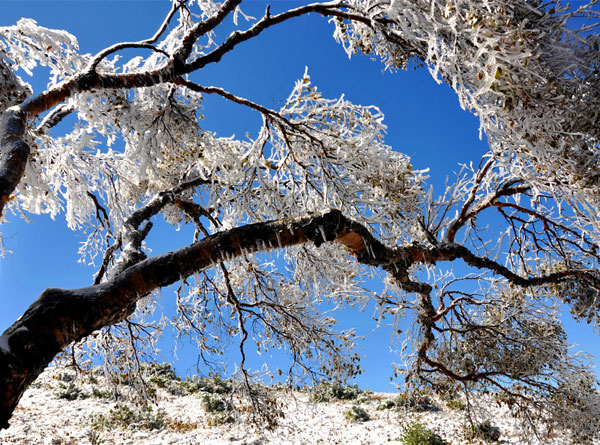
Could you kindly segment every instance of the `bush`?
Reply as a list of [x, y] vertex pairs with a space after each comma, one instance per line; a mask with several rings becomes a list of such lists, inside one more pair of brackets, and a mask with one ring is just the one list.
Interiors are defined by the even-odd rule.
[[479, 423], [470, 425], [468, 430], [467, 437], [469, 439], [481, 439], [487, 442], [494, 442], [498, 441], [501, 435], [500, 429], [497, 427], [492, 425], [490, 421], [486, 419], [486, 421]]
[[56, 379], [62, 382], [69, 383], [73, 382], [74, 378], [75, 380], [75, 375], [72, 374], [67, 372], [62, 372], [57, 375]]
[[71, 381], [67, 386], [61, 383], [60, 383], [57, 391], [55, 392], [55, 396], [60, 399], [63, 399], [71, 401], [78, 399], [84, 399], [89, 397], [89, 395], [83, 391], [78, 387]]
[[395, 400], [396, 406], [399, 408], [403, 408], [417, 412], [436, 411], [440, 410], [433, 400], [428, 395], [421, 392], [405, 392], [398, 395]]
[[366, 410], [359, 406], [354, 405], [349, 410], [344, 413], [346, 419], [352, 422], [364, 422], [370, 420], [370, 416]]
[[105, 389], [107, 390], [99, 389], [94, 387], [91, 394], [93, 397], [101, 399], [112, 400], [118, 401], [123, 399], [123, 396], [117, 388]]
[[96, 432], [93, 431], [88, 434], [88, 438], [90, 443], [90, 445], [101, 445], [103, 444], [103, 440], [100, 435]]
[[235, 418], [230, 414], [224, 413], [219, 413], [219, 414], [211, 416], [207, 421], [207, 426], [212, 427], [220, 426], [221, 425], [235, 422]]
[[173, 395], [185, 395], [185, 390], [181, 384], [181, 380], [172, 368], [170, 364], [166, 363], [163, 364], [151, 363], [146, 366], [146, 372], [149, 376], [149, 382], [159, 388], [163, 389]]
[[415, 422], [403, 427], [403, 433], [399, 440], [403, 445], [447, 445], [447, 443], [436, 433], [428, 429], [418, 422]]
[[463, 402], [457, 399], [450, 399], [446, 401], [446, 405], [448, 409], [462, 411], [466, 410], [466, 404]]
[[224, 379], [219, 375], [214, 375], [210, 377], [203, 377], [193, 376], [184, 380], [180, 384], [186, 394], [191, 394], [199, 392], [206, 392], [212, 394], [230, 394], [233, 390], [233, 384], [231, 379]]
[[429, 396], [421, 393], [402, 393], [392, 400], [387, 400], [378, 405], [377, 410], [392, 409], [396, 409], [403, 408], [409, 410], [420, 412], [431, 411], [439, 411], [439, 407], [435, 403]]
[[396, 402], [393, 400], [386, 400], [378, 405], [376, 409], [379, 410], [394, 409], [398, 407]]
[[137, 410], [131, 409], [128, 405], [122, 404], [118, 404], [110, 410], [108, 414], [101, 414], [94, 419], [92, 423], [92, 427], [97, 430], [101, 430], [118, 428], [145, 429], [149, 430], [162, 429], [165, 425], [165, 414], [163, 410], [153, 411], [151, 406], [144, 406]]
[[231, 411], [233, 408], [232, 404], [228, 401], [227, 401], [220, 397], [208, 394], [202, 397], [202, 404], [206, 412], [211, 413], [223, 412], [227, 411]]
[[[217, 426], [228, 423], [233, 423], [235, 420], [231, 413], [233, 410], [233, 405], [228, 401], [222, 398], [221, 396], [209, 393], [204, 395], [202, 398], [202, 404], [206, 412], [212, 414], [207, 421], [208, 426], [211, 427]], [[218, 389], [218, 386], [212, 389]], [[219, 389], [224, 391], [224, 388]]]
[[351, 386], [339, 384], [340, 383], [322, 383], [314, 388], [309, 400], [314, 403], [328, 402], [332, 400], [356, 400], [363, 392], [356, 384]]

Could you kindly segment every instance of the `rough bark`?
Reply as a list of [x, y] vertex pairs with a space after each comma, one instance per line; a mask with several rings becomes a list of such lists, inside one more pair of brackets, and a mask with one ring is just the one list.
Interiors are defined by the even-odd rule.
[[31, 149], [23, 139], [26, 124], [25, 115], [12, 107], [4, 112], [0, 115], [0, 216], [2, 215], [4, 207], [20, 181], [24, 173], [26, 164]]

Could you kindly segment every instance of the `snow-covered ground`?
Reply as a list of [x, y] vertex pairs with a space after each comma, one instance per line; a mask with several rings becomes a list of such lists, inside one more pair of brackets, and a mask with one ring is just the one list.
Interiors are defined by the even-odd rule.
[[[241, 445], [246, 444], [400, 444], [405, 426], [417, 421], [439, 434], [448, 444], [485, 444], [482, 439], [466, 440], [464, 412], [456, 408], [452, 409], [440, 401], [435, 402], [441, 410], [420, 412], [402, 410], [395, 408], [381, 409], [386, 400], [397, 400], [398, 394], [364, 392], [356, 400], [340, 400], [323, 403], [311, 403], [306, 392], [276, 393], [278, 402], [283, 404], [285, 416], [273, 432], [260, 433], [242, 421], [231, 421], [227, 412], [210, 413], [206, 411], [202, 393], [177, 396], [162, 390], [157, 390], [157, 403], [142, 421], [134, 419], [129, 426], [116, 424], [115, 418], [125, 419], [137, 409], [129, 403], [132, 411], [122, 408], [126, 402], [113, 400], [108, 387], [88, 380], [68, 382], [64, 370], [50, 369], [45, 371], [25, 394], [15, 412], [9, 429], [0, 432], [0, 444], [93, 444], [185, 444]], [[491, 422], [502, 434], [498, 443], [509, 444], [526, 443], [516, 435], [515, 424], [504, 407], [490, 402], [488, 414]], [[350, 421], [345, 414], [354, 406], [360, 406], [369, 414], [370, 421]], [[72, 397], [80, 396], [73, 400], [58, 397], [61, 393], [65, 396], [70, 384]], [[564, 442], [554, 438], [543, 443], [559, 444]], [[71, 383], [77, 382], [74, 391]]]

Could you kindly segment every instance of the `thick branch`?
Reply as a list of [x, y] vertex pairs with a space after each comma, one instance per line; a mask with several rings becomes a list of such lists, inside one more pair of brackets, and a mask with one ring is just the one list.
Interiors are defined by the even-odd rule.
[[[362, 225], [345, 217], [337, 209], [320, 214], [252, 224], [217, 233], [189, 246], [139, 262], [115, 275], [103, 283], [75, 290], [48, 289], [34, 302], [21, 318], [0, 336], [0, 428], [7, 427], [9, 418], [26, 388], [62, 349], [97, 330], [123, 320], [135, 310], [138, 299], [156, 289], [166, 286], [232, 258], [250, 253], [288, 247], [309, 242], [319, 246], [324, 243], [334, 241], [343, 245], [362, 264], [382, 267], [391, 274], [405, 291], [416, 292], [426, 297], [432, 290], [428, 284], [415, 282], [410, 279], [408, 269], [413, 263], [430, 263], [461, 258], [470, 265], [491, 270], [521, 287], [559, 281], [574, 274], [583, 273], [596, 279], [590, 272], [578, 271], [557, 273], [535, 278], [522, 277], [486, 258], [479, 258], [462, 246], [450, 243], [429, 248], [416, 244], [404, 247], [390, 248], [382, 244]], [[429, 300], [425, 301], [428, 323], [432, 323], [436, 313]]]
[[26, 164], [30, 151], [28, 144], [23, 139], [26, 123], [25, 115], [13, 109], [9, 109], [0, 115], [0, 216], [2, 215], [5, 204], [9, 201], [10, 197], [19, 183], [24, 173]]
[[[177, 198], [178, 194], [186, 190], [210, 182], [202, 177], [197, 178], [183, 182], [170, 190], [160, 193], [152, 199], [145, 205], [134, 212], [126, 219], [123, 225], [123, 230], [119, 237], [122, 240], [124, 249], [119, 261], [115, 266], [113, 273], [117, 274], [138, 262], [144, 260], [146, 257], [142, 250], [142, 243], [148, 234], [152, 227], [150, 219], [164, 209], [168, 204], [172, 204]], [[144, 226], [140, 229], [139, 226], [146, 221]]]

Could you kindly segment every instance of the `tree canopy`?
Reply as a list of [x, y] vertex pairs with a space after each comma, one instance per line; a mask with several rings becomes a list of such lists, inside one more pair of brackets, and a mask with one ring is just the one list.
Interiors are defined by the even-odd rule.
[[[30, 18], [0, 29], [0, 215], [64, 214], [69, 228], [86, 235], [79, 254], [98, 265], [90, 286], [80, 289], [47, 289], [0, 338], [0, 426], [5, 427], [24, 390], [59, 353], [75, 343], [89, 352], [107, 350], [106, 368], [139, 371], [143, 347], [150, 348], [161, 324], [149, 315], [163, 288], [178, 282], [176, 327], [196, 340], [200, 356], [208, 362], [228, 336], [239, 341], [238, 389], [249, 394], [255, 416], [263, 409], [246, 364], [247, 343], [256, 342], [262, 348], [284, 347], [290, 355], [289, 383], [304, 378], [346, 379], [360, 371], [351, 333], [336, 330], [334, 317], [322, 308], [375, 299], [381, 314], [414, 321], [400, 369], [409, 385], [425, 385], [443, 393], [493, 391], [523, 421], [524, 431], [567, 430], [575, 440], [599, 436], [600, 394], [588, 361], [570, 351], [558, 310], [565, 303], [579, 321], [599, 325], [600, 160], [600, 58], [597, 10], [590, 4], [574, 9], [559, 2], [484, 0], [467, 1], [350, 0], [313, 3], [253, 18], [245, 15], [242, 0], [175, 0], [161, 27], [148, 40], [118, 43], [94, 55], [80, 53], [75, 35], [39, 26]], [[274, 109], [216, 86], [203, 84], [198, 74], [272, 27], [314, 12], [335, 24], [334, 36], [350, 57], [362, 52], [392, 71], [414, 66], [429, 70], [435, 81], [447, 83], [456, 93], [462, 107], [476, 114], [490, 149], [476, 166], [465, 166], [455, 181], [439, 192], [429, 186], [426, 172], [414, 168], [409, 157], [386, 145], [383, 113], [377, 107], [356, 105], [343, 98], [325, 98], [305, 71], [281, 107]], [[258, 134], [241, 139], [220, 136], [202, 127], [203, 98], [212, 94], [260, 114], [263, 124]], [[145, 243], [157, 214], [176, 227], [189, 224], [196, 228], [190, 245], [153, 257]], [[34, 93], [25, 80], [39, 65], [49, 69], [48, 89]], [[374, 294], [363, 287], [368, 276], [383, 282], [383, 291]], [[232, 15], [235, 31], [222, 25]]]

